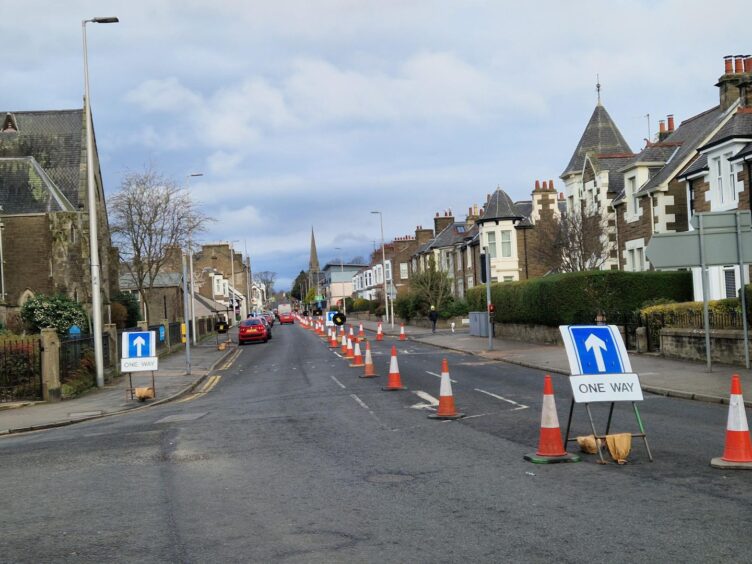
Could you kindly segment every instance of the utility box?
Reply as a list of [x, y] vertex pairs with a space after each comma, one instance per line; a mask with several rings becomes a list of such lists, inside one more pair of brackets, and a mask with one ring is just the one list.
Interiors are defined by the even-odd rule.
[[469, 312], [470, 336], [488, 337], [489, 333], [488, 313], [484, 311], [478, 312]]

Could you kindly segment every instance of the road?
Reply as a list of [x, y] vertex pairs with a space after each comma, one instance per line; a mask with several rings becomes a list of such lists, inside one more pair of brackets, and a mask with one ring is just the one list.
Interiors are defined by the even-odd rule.
[[[408, 391], [383, 392], [392, 341], [373, 344], [378, 379], [359, 379], [362, 369], [350, 368], [315, 335], [297, 326], [275, 326], [272, 342], [241, 347], [235, 359], [218, 369], [198, 392], [180, 401], [140, 412], [0, 440], [3, 484], [1, 562], [667, 562], [752, 561], [750, 473], [710, 469], [709, 459], [722, 453], [727, 407], [649, 395], [640, 405], [656, 462], [649, 463], [642, 444], [635, 440], [629, 465], [599, 465], [591, 455], [578, 464], [534, 465], [522, 459], [537, 446], [543, 379], [540, 372], [408, 342], [398, 342], [400, 373]], [[447, 422], [428, 419], [430, 396], [437, 397], [442, 357], [448, 358], [457, 406], [469, 417]], [[554, 377], [560, 422], [565, 425], [570, 399], [566, 378]], [[634, 417], [625, 406], [616, 410], [614, 431], [635, 430]], [[575, 412], [574, 432], [586, 433], [586, 414]], [[595, 415], [602, 425], [606, 412], [598, 408]]]

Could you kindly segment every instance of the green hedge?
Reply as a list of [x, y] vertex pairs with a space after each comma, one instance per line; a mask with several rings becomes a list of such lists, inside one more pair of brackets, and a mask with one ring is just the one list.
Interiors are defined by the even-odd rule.
[[[492, 301], [496, 307], [496, 322], [525, 323], [555, 326], [563, 324], [585, 323], [592, 322], [599, 311], [624, 313], [639, 310], [644, 303], [660, 298], [681, 302], [692, 300], [693, 294], [691, 272], [642, 272], [636, 273], [617, 271], [588, 271], [553, 275], [522, 282], [492, 284]], [[486, 290], [484, 285], [469, 289], [467, 299], [471, 311], [485, 311]]]

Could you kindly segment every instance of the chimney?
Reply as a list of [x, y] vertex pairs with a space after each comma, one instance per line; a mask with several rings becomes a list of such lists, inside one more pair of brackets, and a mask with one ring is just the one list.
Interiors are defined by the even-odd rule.
[[747, 73], [752, 73], [752, 55], [746, 55], [744, 61], [744, 72]]
[[536, 192], [540, 190], [540, 180], [536, 180], [535, 183], [534, 191], [536, 191]]
[[565, 196], [563, 192], [559, 192], [558, 194], [558, 198], [561, 202], [562, 201], [565, 199]]
[[426, 243], [432, 239], [434, 235], [432, 229], [425, 229], [421, 226], [417, 226], [415, 233], [415, 238], [419, 247]]
[[743, 63], [744, 59], [744, 55], [738, 55], [735, 57], [734, 64], [734, 70], [735, 74], [740, 74], [744, 73]]
[[542, 184], [542, 191], [547, 191], [548, 189], [548, 185], [547, 181], [544, 180]]
[[444, 229], [448, 226], [454, 223], [454, 218], [451, 214], [451, 210], [444, 211], [444, 216], [437, 215], [434, 219], [434, 229], [436, 234], [440, 233]]
[[674, 130], [675, 125], [674, 122], [674, 115], [670, 113], [667, 117], [668, 127], [668, 133], [672, 133]]
[[665, 120], [659, 120], [659, 125], [658, 142], [664, 141], [667, 136], [668, 138], [669, 133], [666, 129]]
[[549, 181], [549, 190], [551, 191], [555, 191], [554, 184], [554, 182], [551, 178]]
[[721, 111], [725, 111], [733, 105], [740, 97], [739, 86], [745, 77], [742, 72], [744, 67], [742, 57], [735, 57], [730, 55], [724, 57], [724, 73], [719, 79], [716, 85], [719, 89]]

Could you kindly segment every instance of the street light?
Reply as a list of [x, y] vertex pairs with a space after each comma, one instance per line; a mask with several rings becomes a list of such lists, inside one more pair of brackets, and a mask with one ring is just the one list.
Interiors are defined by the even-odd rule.
[[[341, 288], [343, 308], [343, 312], [345, 315], [347, 314], [346, 305], [345, 285], [344, 278], [341, 282]], [[338, 247], [335, 247], [335, 250], [340, 251], [340, 257], [341, 275], [344, 272], [343, 267], [343, 261], [342, 248]]]
[[[389, 298], [387, 292], [387, 282], [386, 278], [385, 257], [384, 235], [383, 228], [383, 215], [381, 211], [371, 211], [370, 214], [378, 214], [380, 218], [381, 237], [382, 257], [383, 283], [383, 288], [385, 304], [385, 308], [386, 322], [389, 323]], [[392, 327], [393, 325], [393, 319], [392, 321]]]
[[[192, 229], [189, 230], [189, 267], [190, 289], [190, 308], [191, 328], [191, 332], [193, 344], [197, 344], [196, 322], [195, 315], [195, 297], [194, 284], [193, 261], [192, 238]], [[196, 172], [186, 175], [186, 192], [188, 192], [189, 182], [191, 177], [203, 177], [203, 172]]]
[[84, 76], [84, 95], [86, 127], [87, 188], [87, 197], [89, 216], [89, 229], [90, 263], [92, 298], [92, 313], [96, 375], [96, 383], [99, 388], [104, 387], [104, 378], [103, 361], [101, 289], [98, 239], [97, 210], [97, 203], [94, 170], [93, 143], [93, 124], [90, 99], [86, 27], [86, 23], [116, 23], [120, 20], [116, 17], [100, 17], [82, 21]]

